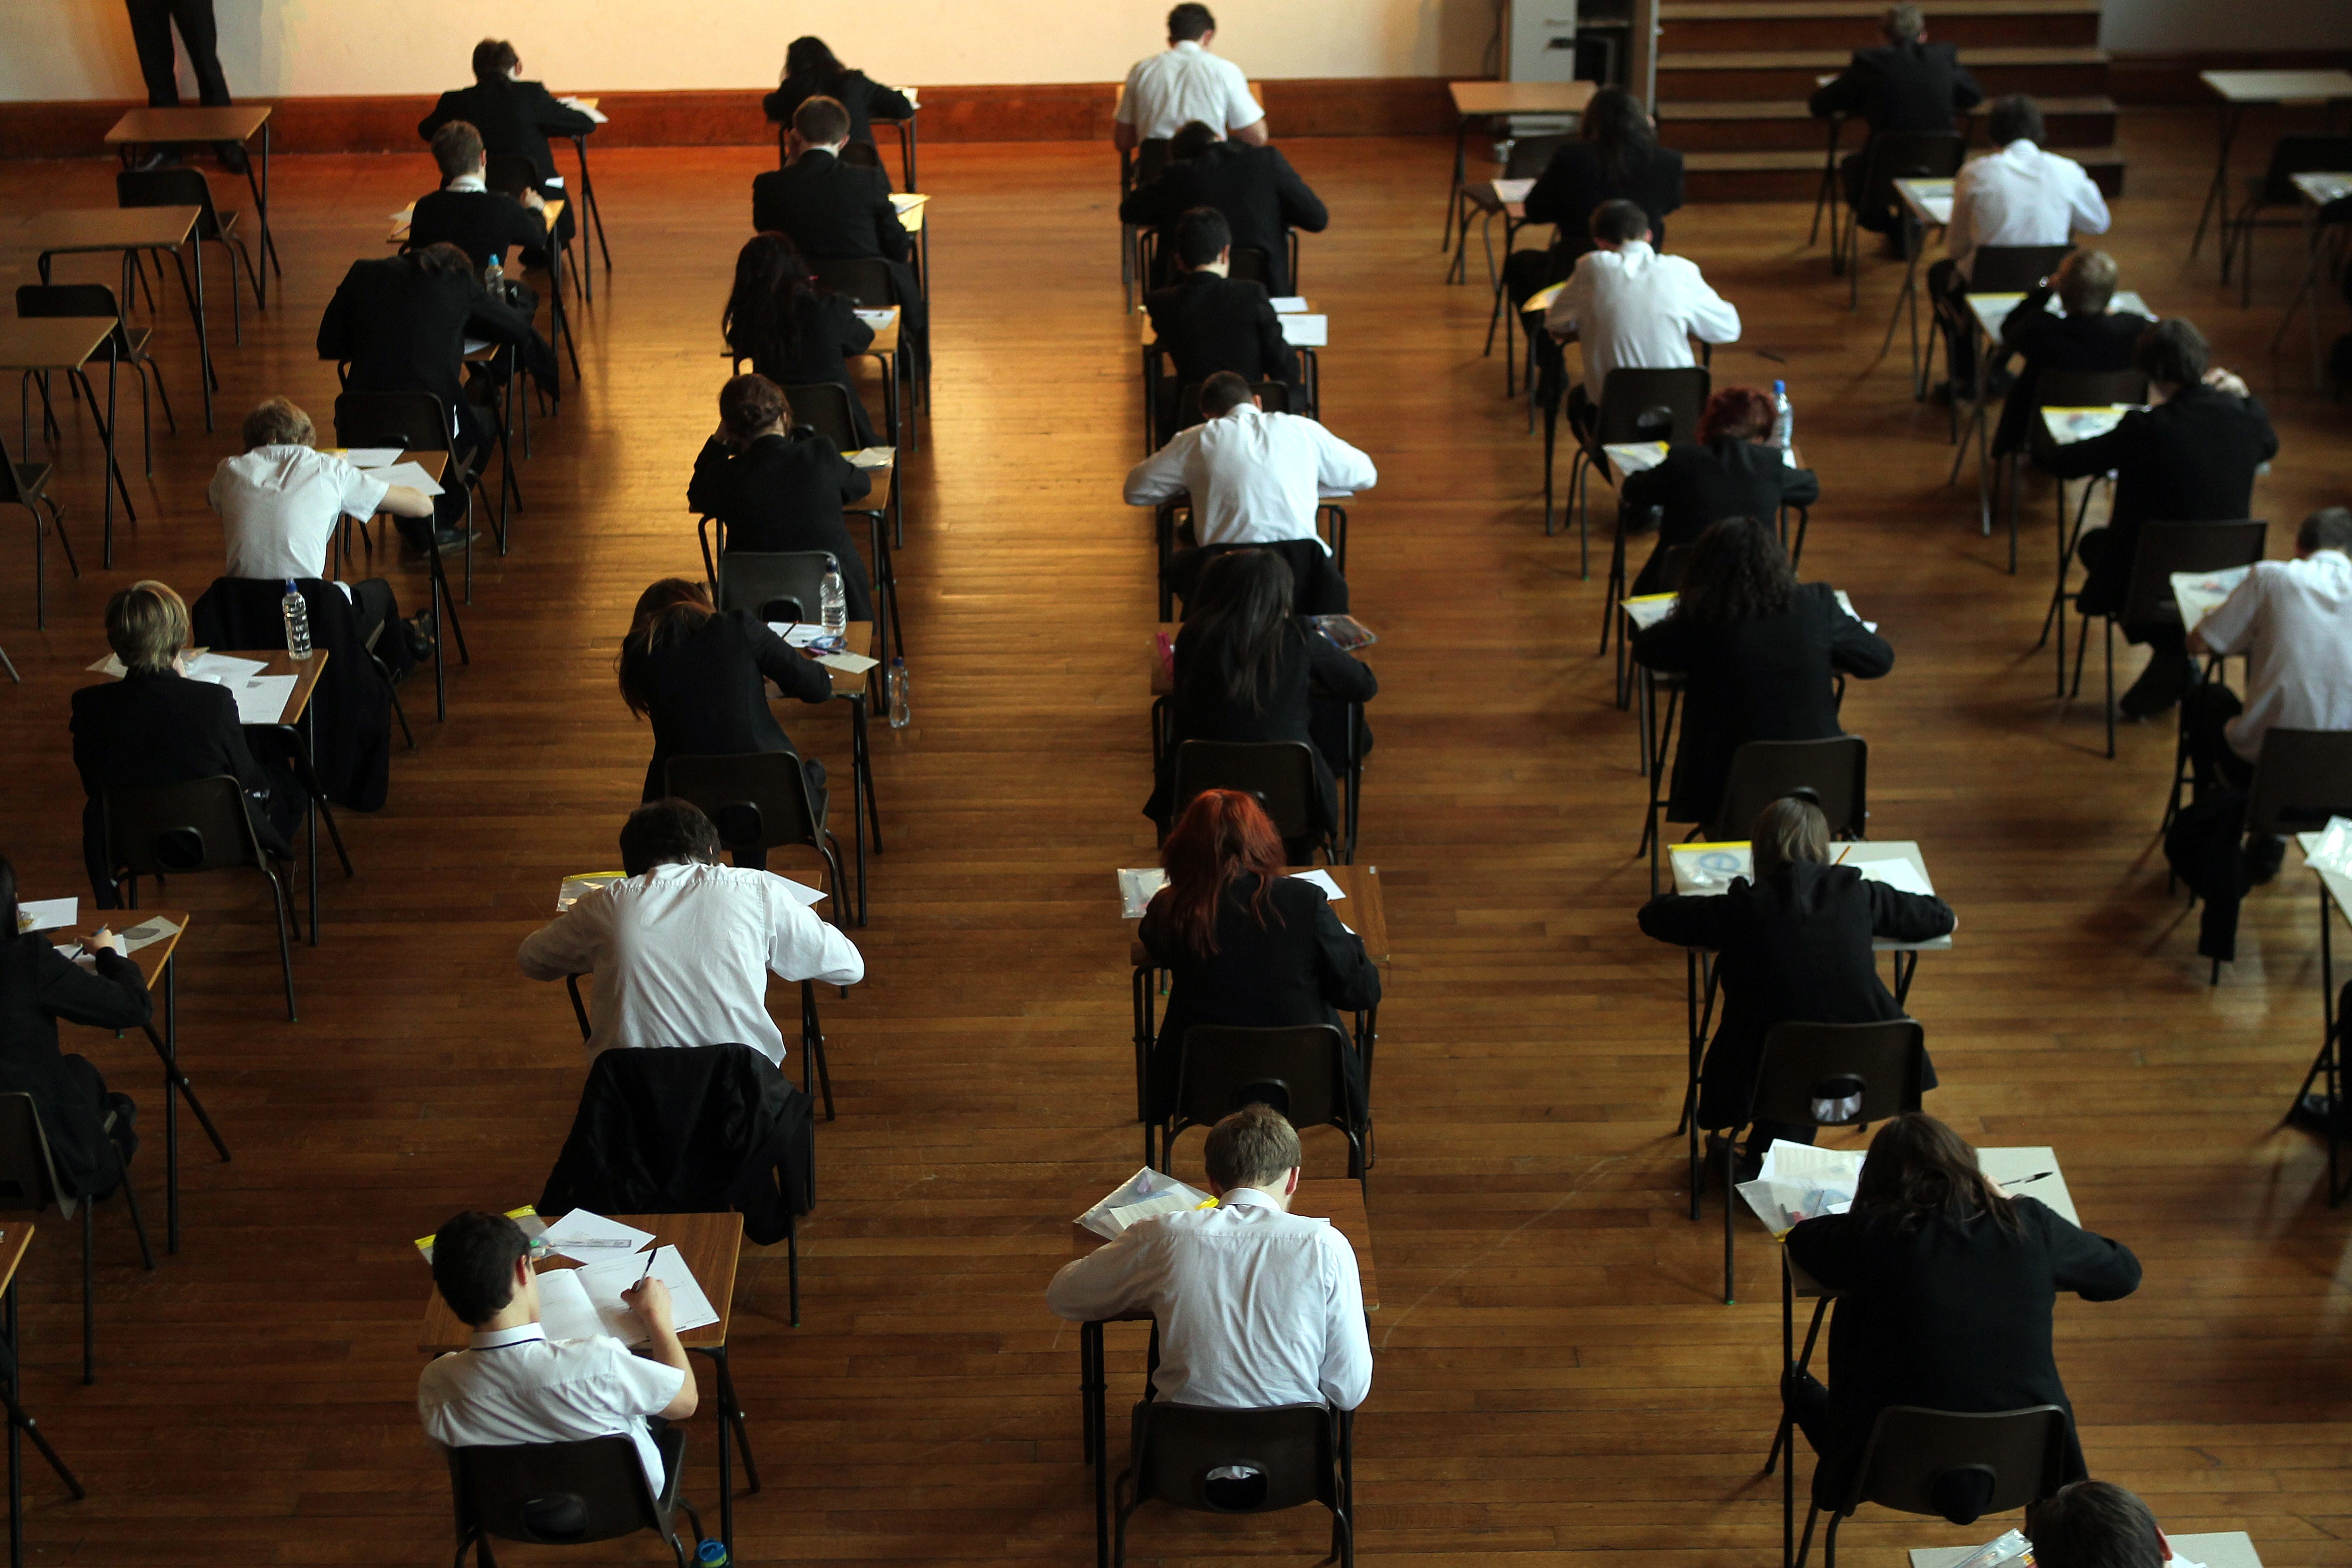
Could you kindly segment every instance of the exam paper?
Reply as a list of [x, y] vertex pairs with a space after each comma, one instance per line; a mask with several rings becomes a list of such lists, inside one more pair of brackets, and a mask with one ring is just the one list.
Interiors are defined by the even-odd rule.
[[1917, 868], [1909, 859], [1877, 859], [1853, 863], [1865, 880], [1884, 883], [1903, 892], [1923, 896], [1934, 896], [1933, 889]]
[[1324, 869], [1318, 868], [1303, 873], [1289, 873], [1290, 879], [1306, 881], [1321, 889], [1325, 893], [1328, 900], [1336, 901], [1345, 899], [1347, 895], [1336, 881]]
[[274, 725], [279, 722], [299, 678], [294, 675], [261, 677], [231, 688], [236, 701], [240, 725]]
[[71, 928], [78, 923], [78, 897], [19, 902], [17, 926], [19, 934], [28, 931]]
[[400, 461], [403, 449], [394, 447], [360, 447], [344, 449], [341, 455], [351, 465], [365, 469], [387, 468]]
[[185, 677], [234, 688], [261, 676], [268, 667], [267, 660], [257, 660], [208, 652], [187, 655], [183, 661]]
[[603, 1261], [618, 1252], [634, 1253], [654, 1240], [654, 1234], [592, 1212], [575, 1208], [551, 1223], [545, 1236], [551, 1249], [585, 1263]]
[[542, 1331], [550, 1341], [560, 1342], [594, 1339], [607, 1334], [604, 1322], [592, 1301], [577, 1269], [547, 1269], [539, 1274], [540, 1313]]
[[2317, 870], [2341, 875], [2352, 873], [2352, 818], [2333, 816], [2305, 855], [2306, 863]]
[[890, 325], [898, 318], [897, 307], [883, 309], [857, 309], [855, 312], [859, 319], [870, 327], [878, 331]]
[[1121, 1233], [1141, 1220], [1163, 1214], [1184, 1212], [1198, 1205], [1183, 1194], [1171, 1191], [1132, 1204], [1110, 1207], [1106, 1212], [1107, 1219], [1117, 1228], [1114, 1234]]
[[855, 676], [864, 674], [878, 667], [878, 659], [866, 656], [845, 651], [819, 656], [815, 662], [830, 669]]
[[413, 461], [404, 461], [369, 470], [373, 477], [389, 485], [410, 487], [429, 497], [443, 494], [441, 486], [429, 475], [423, 466]]
[[1775, 1236], [1781, 1236], [1803, 1219], [1844, 1212], [1851, 1206], [1864, 1158], [1863, 1152], [1831, 1150], [1775, 1140], [1768, 1150], [1759, 1177], [1737, 1188], [1745, 1202]]
[[607, 123], [609, 118], [596, 107], [586, 103], [575, 97], [564, 97], [557, 100], [562, 106], [583, 114], [596, 124]]
[[1320, 347], [1328, 345], [1328, 315], [1288, 313], [1278, 315], [1278, 321], [1286, 341], [1291, 345], [1304, 347]]
[[[1153, 1213], [1195, 1208], [1212, 1201], [1209, 1194], [1145, 1166], [1076, 1221], [1078, 1226], [1108, 1238], [1115, 1238], [1137, 1218], [1148, 1217], [1140, 1212], [1123, 1221], [1117, 1217], [1120, 1211], [1147, 1208]], [[1157, 1200], [1171, 1200], [1153, 1207]]]
[[183, 928], [157, 915], [117, 932], [123, 940], [123, 950], [126, 956], [176, 935]]
[[827, 895], [823, 891], [776, 873], [769, 873], [782, 883], [794, 901], [803, 907], [811, 907], [825, 899]]
[[2170, 575], [2170, 585], [2186, 630], [2192, 632], [2252, 573], [2252, 565], [2209, 573], [2175, 573]]
[[856, 468], [867, 469], [891, 467], [895, 462], [895, 446], [877, 446], [856, 449], [845, 455]]
[[1270, 302], [1272, 307], [1278, 314], [1292, 313], [1302, 313], [1307, 310], [1308, 302], [1305, 297], [1285, 296], [1273, 298]]
[[[651, 1337], [642, 1322], [621, 1299], [621, 1291], [634, 1289], [647, 1271], [647, 1258], [643, 1254], [590, 1265], [574, 1271], [600, 1321], [604, 1331], [629, 1345], [647, 1343]], [[681, 1333], [719, 1321], [719, 1314], [675, 1246], [664, 1246], [650, 1255], [650, 1274], [668, 1286], [672, 1305], [673, 1328]]]
[[1497, 200], [1507, 203], [1523, 203], [1534, 187], [1536, 180], [1532, 178], [1520, 179], [1497, 179], [1491, 183]]

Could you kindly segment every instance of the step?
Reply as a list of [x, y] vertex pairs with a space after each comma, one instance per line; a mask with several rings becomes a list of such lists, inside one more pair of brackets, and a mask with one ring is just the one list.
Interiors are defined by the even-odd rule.
[[[1659, 103], [1657, 114], [1663, 143], [1686, 153], [1711, 151], [1763, 151], [1823, 147], [1826, 132], [1824, 122], [1811, 118], [1802, 100], [1725, 100]], [[2054, 149], [2105, 148], [2114, 143], [2116, 106], [2105, 96], [2040, 99], [2047, 132], [2047, 144]], [[1849, 149], [1860, 146], [1859, 132], [1849, 129], [1844, 141]]]
[[[1660, 6], [1661, 52], [1726, 50], [1747, 48], [1835, 48], [1849, 52], [1877, 43], [1876, 24], [1885, 7], [1869, 0], [1669, 0]], [[2096, 0], [1956, 0], [1937, 6], [1929, 21], [1929, 37], [1960, 46], [1964, 61], [1979, 48], [1991, 47], [2084, 47], [2097, 44], [2102, 7]]]
[[[1748, 50], [1662, 53], [1658, 61], [1656, 93], [1661, 101], [1784, 100], [1809, 98], [1822, 76], [1836, 74], [1848, 62], [1851, 53], [1831, 50]], [[2108, 56], [2097, 47], [2064, 48], [2018, 47], [1972, 50], [1963, 59], [1987, 95], [2023, 91], [2041, 98], [2100, 96], [2107, 92]]]
[[[1692, 153], [1685, 155], [1686, 201], [1811, 201], [1819, 190], [1823, 159], [1818, 149], [1809, 153], [1798, 151], [1718, 152]], [[2125, 161], [2112, 153], [2085, 154], [2078, 159], [2105, 195], [2120, 197], [2124, 188]]]

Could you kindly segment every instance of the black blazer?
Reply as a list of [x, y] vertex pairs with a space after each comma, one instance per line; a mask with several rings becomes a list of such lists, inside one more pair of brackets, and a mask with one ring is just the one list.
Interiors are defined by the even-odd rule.
[[495, 254], [504, 267], [508, 250], [517, 247], [527, 253], [545, 253], [550, 239], [542, 216], [510, 195], [496, 192], [457, 192], [444, 189], [418, 198], [412, 213], [410, 245], [418, 247], [441, 241], [454, 244], [466, 252], [478, 274]]
[[[829, 95], [842, 103], [850, 120], [849, 139], [872, 145], [875, 140], [871, 126], [872, 120], [900, 121], [915, 117], [916, 106], [898, 90], [874, 82], [861, 71], [845, 69]], [[763, 113], [770, 123], [787, 126], [798, 107], [810, 94], [790, 85], [782, 85], [762, 98]]]
[[2142, 1280], [2139, 1262], [2126, 1247], [2074, 1226], [2031, 1195], [2013, 1199], [2020, 1232], [2011, 1234], [1989, 1214], [1961, 1223], [1937, 1215], [1906, 1235], [1884, 1216], [1854, 1213], [1804, 1220], [1785, 1238], [1790, 1259], [1838, 1295], [1829, 1344], [1831, 1416], [1842, 1464], [1824, 1452], [1822, 1468], [1846, 1479], [1879, 1411], [1897, 1404], [1964, 1413], [1993, 1412], [2052, 1403], [2069, 1412], [2069, 1479], [2086, 1473], [2052, 1345], [2056, 1295], [2064, 1290], [2095, 1302], [2131, 1295]]
[[[307, 603], [314, 647], [325, 650], [330, 658], [310, 708], [312, 758], [322, 790], [333, 802], [363, 811], [379, 810], [387, 799], [392, 722], [391, 688], [362, 639], [352, 605], [337, 584], [319, 579], [302, 579], [297, 584]], [[215, 579], [190, 608], [194, 641], [215, 648], [265, 648], [283, 640], [282, 581], [224, 577]], [[400, 627], [387, 625], [378, 640], [400, 638]]]
[[1772, 525], [1781, 505], [1809, 507], [1819, 500], [1819, 482], [1812, 470], [1790, 468], [1779, 448], [1727, 436], [1705, 446], [1695, 441], [1673, 443], [1664, 460], [1654, 468], [1628, 476], [1621, 488], [1621, 507], [1638, 522], [1650, 507], [1664, 507], [1664, 518], [1653, 553], [1630, 591], [1636, 595], [1658, 592], [1664, 551], [1692, 544], [1712, 522], [1738, 515]]
[[788, 167], [758, 174], [752, 184], [753, 229], [788, 234], [804, 257], [812, 260], [876, 258], [904, 263], [910, 256], [910, 241], [890, 202], [887, 179], [879, 170], [844, 164], [830, 152], [808, 151]]
[[1170, 971], [1171, 985], [1166, 1012], [1148, 1060], [1149, 1100], [1154, 1118], [1169, 1115], [1175, 1104], [1184, 1034], [1194, 1025], [1259, 1028], [1339, 1022], [1337, 1010], [1360, 1011], [1376, 1005], [1381, 996], [1378, 971], [1319, 888], [1291, 877], [1277, 878], [1267, 894], [1272, 912], [1262, 927], [1251, 910], [1260, 879], [1244, 871], [1228, 886], [1218, 911], [1216, 953], [1201, 957], [1166, 929], [1170, 893], [1160, 893], [1142, 918], [1137, 935], [1156, 964]]
[[1855, 51], [1845, 71], [1811, 94], [1808, 109], [1815, 118], [1839, 114], [1864, 118], [1874, 132], [1941, 132], [1954, 130], [1956, 111], [1970, 109], [1984, 99], [1982, 89], [1957, 58], [1956, 46], [1947, 42], [1886, 46]]
[[58, 1176], [68, 1197], [102, 1194], [113, 1189], [122, 1173], [117, 1149], [103, 1129], [108, 1098], [100, 1072], [83, 1057], [60, 1051], [57, 1019], [109, 1029], [141, 1027], [152, 1018], [152, 1001], [135, 962], [110, 951], [96, 953], [94, 970], [86, 970], [58, 954], [45, 933], [0, 934], [0, 1092], [30, 1094], [56, 1161]]
[[767, 699], [763, 679], [773, 680], [785, 696], [812, 703], [824, 703], [833, 696], [829, 671], [790, 647], [761, 620], [742, 610], [717, 613], [681, 640], [667, 642], [648, 654], [641, 638], [625, 641], [622, 656], [623, 675], [644, 695], [656, 746], [646, 776], [643, 799], [651, 802], [666, 795], [664, 771], [672, 756], [725, 756], [766, 752], [796, 752]]
[[[1211, 645], [1197, 623], [1187, 622], [1175, 641], [1171, 739], [1146, 815], [1160, 822], [1171, 817], [1176, 752], [1186, 740], [1313, 742], [1314, 709], [1318, 699], [1344, 703], [1367, 701], [1377, 694], [1378, 681], [1370, 668], [1324, 637], [1302, 618], [1292, 618], [1263, 710], [1232, 699], [1227, 690], [1232, 657], [1229, 647]], [[1317, 747], [1314, 753], [1320, 818], [1316, 827], [1328, 831], [1339, 824], [1333, 763]]]
[[1686, 675], [1688, 689], [1672, 783], [1669, 820], [1706, 822], [1719, 809], [1735, 752], [1746, 742], [1823, 739], [1842, 733], [1831, 678], [1838, 670], [1867, 679], [1885, 675], [1895, 660], [1891, 647], [1840, 607], [1830, 584], [1801, 584], [1789, 608], [1777, 616], [1748, 618], [1727, 626], [1700, 626], [1678, 612], [1633, 637], [1633, 658], [1653, 670]]
[[1193, 159], [1171, 163], [1158, 179], [1137, 187], [1121, 200], [1119, 214], [1122, 222], [1158, 227], [1164, 254], [1172, 254], [1173, 230], [1182, 213], [1194, 206], [1210, 205], [1227, 217], [1234, 247], [1257, 247], [1268, 256], [1268, 293], [1282, 297], [1291, 294], [1286, 229], [1320, 233], [1328, 226], [1328, 212], [1277, 148], [1220, 141]]
[[515, 307], [492, 296], [473, 275], [426, 272], [414, 257], [405, 255], [353, 261], [327, 307], [319, 330], [316, 347], [320, 359], [350, 362], [347, 388], [352, 391], [421, 391], [438, 395], [451, 413], [460, 413], [465, 397], [461, 366], [467, 337], [533, 346], [540, 344], [530, 321]]
[[[1716, 951], [1723, 992], [1723, 1016], [1704, 1063], [1699, 1106], [1700, 1125], [1712, 1129], [1742, 1125], [1750, 1108], [1766, 1035], [1780, 1022], [1861, 1023], [1889, 1021], [1905, 1016], [1876, 972], [1871, 941], [1924, 942], [1950, 933], [1956, 919], [1944, 901], [1867, 880], [1853, 867], [1799, 861], [1760, 885], [1740, 878], [1722, 895], [1667, 895], [1653, 899], [1638, 912], [1642, 931], [1663, 942]], [[1936, 1083], [1931, 1066], [1924, 1086]]]
[[850, 408], [857, 439], [863, 447], [877, 444], [872, 426], [847, 367], [847, 358], [865, 352], [873, 342], [874, 330], [860, 319], [847, 297], [811, 289], [799, 294], [793, 307], [797, 340], [788, 342], [780, 337], [757, 344], [740, 335], [730, 340], [730, 348], [738, 356], [751, 360], [754, 372], [783, 387], [824, 384], [838, 384], [848, 390]]
[[[1175, 388], [1202, 383], [1217, 372], [1231, 371], [1251, 381], [1279, 381], [1297, 390], [1302, 384], [1298, 356], [1286, 342], [1265, 286], [1254, 280], [1222, 278], [1212, 272], [1192, 271], [1170, 287], [1147, 293], [1143, 301], [1157, 337], [1172, 362]], [[1176, 411], [1179, 423], [1189, 423], [1197, 418], [1197, 411]]]
[[471, 123], [480, 134], [488, 153], [530, 157], [541, 183], [555, 179], [557, 172], [547, 138], [551, 134], [568, 136], [593, 132], [597, 122], [585, 113], [562, 106], [541, 82], [512, 80], [502, 76], [442, 93], [434, 109], [418, 125], [418, 136], [428, 141], [442, 125], [457, 120]]
[[847, 461], [829, 438], [805, 428], [786, 436], [764, 436], [740, 452], [713, 437], [698, 455], [688, 497], [690, 507], [726, 524], [727, 549], [765, 552], [832, 551], [844, 577], [849, 619], [871, 621], [874, 613], [865, 562], [852, 542], [843, 517], [843, 503], [867, 496], [872, 485], [866, 473]]
[[2140, 530], [2147, 521], [2231, 521], [2249, 518], [2255, 469], [2278, 453], [2278, 440], [2261, 402], [2200, 384], [2182, 388], [2168, 401], [2126, 416], [2115, 430], [2095, 438], [2057, 447], [2044, 459], [2049, 471], [2066, 479], [2116, 472], [2107, 544], [2084, 583], [2080, 603], [2087, 614], [2120, 611], [2127, 589]]
[[2028, 449], [2041, 441], [2034, 429], [2039, 403], [2038, 384], [2041, 371], [2082, 374], [2121, 372], [2132, 368], [2137, 338], [2154, 322], [2136, 313], [2120, 312], [2087, 317], [2060, 317], [2048, 308], [2053, 291], [2046, 282], [2027, 295], [2004, 321], [2001, 335], [2003, 346], [2019, 353], [2024, 361], [2006, 398], [1995, 439], [1996, 454]]
[[1662, 247], [1666, 235], [1664, 218], [1684, 204], [1684, 160], [1681, 153], [1654, 145], [1644, 158], [1618, 171], [1605, 167], [1594, 144], [1578, 140], [1562, 144], [1525, 199], [1524, 209], [1528, 222], [1558, 225], [1558, 247], [1579, 255], [1591, 248], [1590, 224], [1592, 213], [1608, 200], [1631, 200], [1641, 205], [1648, 216], [1656, 244]]

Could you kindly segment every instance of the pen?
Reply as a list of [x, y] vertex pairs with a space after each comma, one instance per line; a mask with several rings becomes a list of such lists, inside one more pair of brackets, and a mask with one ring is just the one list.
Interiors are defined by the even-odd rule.
[[2005, 1187], [2012, 1188], [2033, 1183], [2058, 1174], [2053, 1169], [2038, 1173], [2018, 1180], [2002, 1184]]

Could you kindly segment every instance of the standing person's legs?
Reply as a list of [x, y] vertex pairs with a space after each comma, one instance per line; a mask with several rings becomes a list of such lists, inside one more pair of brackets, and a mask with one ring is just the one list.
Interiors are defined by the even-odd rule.
[[174, 0], [125, 0], [140, 68], [148, 91], [150, 107], [177, 107], [179, 103], [171, 16]]
[[217, 32], [213, 0], [163, 0], [175, 22], [199, 89], [199, 102], [205, 107], [226, 106], [232, 102], [217, 52]]

